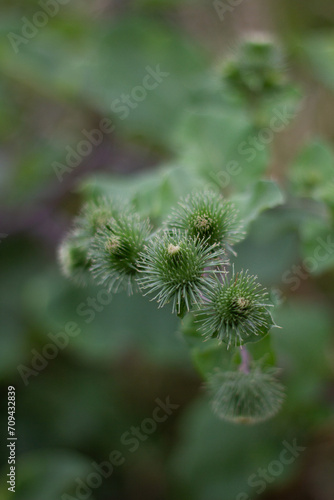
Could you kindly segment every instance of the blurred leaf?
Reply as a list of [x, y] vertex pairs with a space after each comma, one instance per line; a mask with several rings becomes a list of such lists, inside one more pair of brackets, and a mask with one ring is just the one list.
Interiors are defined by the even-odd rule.
[[186, 114], [181, 125], [175, 132], [175, 143], [180, 150], [185, 163], [194, 167], [206, 178], [208, 186], [212, 184], [223, 189], [233, 186], [244, 187], [256, 179], [262, 176], [266, 168], [268, 157], [268, 147], [263, 145], [258, 151], [250, 143], [250, 139], [257, 135], [257, 131], [253, 126], [247, 113], [242, 109], [225, 106], [221, 104], [212, 109], [208, 105], [205, 110], [191, 111]]
[[[89, 460], [78, 454], [71, 451], [54, 449], [49, 451], [45, 450], [27, 454], [20, 457], [17, 464], [17, 481], [15, 494], [15, 498], [19, 500], [59, 500], [62, 494], [71, 492], [74, 495], [73, 486], [77, 477], [84, 479], [91, 470]], [[2, 483], [1, 487], [3, 500], [8, 500], [13, 497], [13, 493], [7, 490], [7, 486]], [[3, 482], [7, 479], [4, 474]], [[94, 500], [94, 497], [89, 497]]]
[[[149, 144], [156, 143], [163, 146], [168, 146], [168, 139], [180, 114], [188, 106], [192, 88], [196, 87], [196, 81], [203, 79], [207, 64], [205, 56], [200, 48], [190, 44], [177, 33], [163, 25], [152, 20], [138, 17], [119, 19], [115, 22], [91, 20], [89, 26], [78, 18], [67, 21], [63, 19], [61, 24], [50, 24], [47, 30], [41, 30], [26, 44], [19, 44], [16, 54], [7, 36], [8, 32], [20, 34], [22, 20], [16, 19], [3, 21], [0, 30], [4, 36], [0, 48], [3, 75], [24, 85], [31, 87], [37, 92], [50, 97], [76, 103], [80, 102], [100, 113], [104, 117], [113, 116], [117, 124], [118, 133], [124, 133], [143, 140]], [[165, 75], [156, 77], [156, 88], [145, 88], [144, 78], [150, 73], [161, 72]], [[130, 95], [131, 104], [124, 104], [122, 96]], [[137, 88], [139, 99], [135, 98]]]
[[262, 212], [280, 205], [284, 203], [284, 196], [278, 185], [273, 181], [261, 180], [253, 184], [245, 193], [234, 195], [231, 199], [234, 203], [240, 212], [240, 215], [246, 227], [251, 222], [257, 218]]
[[[157, 363], [171, 365], [184, 364], [189, 358], [188, 352], [177, 337], [176, 333], [179, 320], [171, 313], [171, 309], [167, 306], [163, 309], [158, 309], [157, 304], [138, 294], [129, 297], [124, 293], [108, 294], [103, 287], [91, 286], [84, 288], [78, 288], [72, 285], [59, 274], [44, 274], [33, 279], [25, 289], [25, 308], [38, 318], [44, 332], [40, 338], [43, 343], [49, 342], [48, 332], [56, 333], [64, 330], [66, 324], [73, 321], [78, 324], [81, 331], [79, 335], [70, 339], [67, 352], [77, 352], [82, 359], [97, 360], [108, 363], [118, 359], [120, 355], [129, 351], [138, 350], [145, 358]], [[43, 290], [43, 301], [38, 298], [41, 290]], [[52, 279], [53, 287], [48, 289], [48, 284]]]
[[249, 226], [247, 236], [245, 240], [236, 246], [237, 256], [235, 260], [236, 269], [249, 269], [252, 274], [256, 274], [263, 285], [269, 287], [273, 286], [280, 287], [283, 279], [283, 274], [295, 264], [300, 258], [300, 247], [298, 233], [298, 226], [301, 222], [302, 215], [295, 210], [285, 207], [279, 209], [268, 211], [263, 213]]
[[[260, 485], [259, 468], [267, 470], [268, 466], [273, 460], [277, 460], [283, 447], [282, 441], [289, 438], [287, 429], [279, 429], [275, 424], [277, 417], [269, 423], [259, 425], [245, 426], [226, 423], [213, 414], [207, 399], [196, 401], [183, 416], [180, 427], [181, 440], [172, 456], [171, 465], [173, 471], [182, 486], [185, 497], [195, 500], [216, 500], [241, 498], [255, 498]], [[276, 484], [282, 484], [291, 476], [298, 465], [298, 461], [285, 467], [279, 477], [275, 477]]]
[[2, 333], [0, 339], [0, 377], [1, 379], [16, 375], [16, 366], [19, 364], [27, 349], [27, 340], [25, 337], [25, 329], [22, 321], [15, 310], [10, 311], [1, 307], [0, 309], [0, 313], [2, 320]]
[[259, 342], [251, 342], [246, 345], [247, 349], [250, 353], [253, 360], [261, 362], [261, 366], [275, 366], [276, 362], [276, 354], [274, 349], [272, 345], [271, 333], [262, 338]]
[[[304, 418], [316, 418], [318, 410], [326, 404], [324, 394], [320, 389], [324, 377], [329, 374], [329, 366], [331, 354], [329, 347], [331, 328], [331, 318], [328, 311], [325, 307], [313, 300], [309, 301], [291, 300], [276, 311], [277, 322], [282, 328], [278, 330], [273, 330], [272, 335], [273, 346], [277, 354], [278, 364], [283, 370], [283, 376], [287, 390], [286, 406], [295, 411], [304, 412]], [[305, 412], [307, 407], [309, 411]]]
[[333, 197], [334, 199], [334, 157], [333, 152], [329, 145], [323, 141], [315, 140], [303, 147], [293, 162], [288, 173], [292, 188], [295, 193], [300, 196], [307, 196], [327, 202], [334, 207]]
[[158, 168], [152, 172], [143, 173], [136, 176], [126, 177], [98, 176], [94, 176], [85, 181], [79, 189], [88, 198], [92, 196], [96, 197], [102, 195], [113, 197], [121, 196], [131, 201], [142, 216], [151, 218], [156, 222], [166, 217], [169, 213], [172, 206], [176, 204], [181, 196], [185, 196], [196, 189], [201, 189], [203, 185], [203, 180], [194, 172], [182, 166], [166, 165]]
[[304, 221], [300, 228], [302, 257], [304, 266], [310, 274], [319, 275], [329, 270], [334, 268], [334, 231], [332, 226], [326, 220], [318, 218], [310, 218]]
[[[36, 433], [38, 433], [38, 448], [68, 447], [76, 449], [89, 449], [91, 445], [99, 454], [109, 453], [112, 448], [119, 445], [119, 438], [128, 419], [131, 423], [131, 416], [123, 410], [122, 399], [119, 395], [119, 385], [117, 381], [110, 362], [104, 364], [99, 361], [95, 364], [85, 363], [78, 355], [74, 358], [69, 358], [69, 353], [65, 348], [59, 351], [55, 358], [48, 360], [47, 365], [36, 374], [28, 378], [28, 385], [23, 387], [22, 380], [17, 385], [18, 397], [25, 412], [24, 419], [18, 413], [18, 433], [20, 437], [20, 448], [24, 451], [34, 449], [36, 445]], [[30, 359], [26, 361], [26, 366], [32, 367], [32, 361], [37, 355], [30, 352]], [[34, 347], [37, 352], [43, 355], [43, 346], [36, 343]], [[42, 408], [38, 405], [41, 400], [44, 404]], [[94, 405], [89, 403], [94, 400]]]
[[221, 343], [216, 339], [206, 339], [199, 331], [194, 317], [192, 314], [188, 314], [182, 321], [180, 332], [184, 340], [191, 349], [191, 354], [192, 360], [196, 368], [205, 381], [209, 375], [216, 369], [214, 368], [228, 369], [233, 365], [234, 355], [238, 350], [234, 348], [228, 349], [225, 343]]

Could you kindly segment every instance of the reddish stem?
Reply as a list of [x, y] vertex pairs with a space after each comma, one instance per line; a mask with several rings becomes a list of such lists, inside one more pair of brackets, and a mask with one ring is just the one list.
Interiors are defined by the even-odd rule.
[[245, 347], [240, 346], [240, 350], [241, 358], [242, 361], [239, 367], [239, 370], [247, 374], [250, 372], [250, 368], [251, 356]]

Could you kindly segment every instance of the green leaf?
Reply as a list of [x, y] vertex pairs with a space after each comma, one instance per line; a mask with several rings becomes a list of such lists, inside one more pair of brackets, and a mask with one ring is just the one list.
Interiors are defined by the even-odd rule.
[[276, 355], [274, 350], [272, 346], [272, 341], [270, 333], [264, 337], [258, 342], [252, 342], [248, 343], [246, 347], [252, 357], [253, 361], [260, 361], [261, 366], [271, 367], [275, 366], [276, 362]]
[[328, 220], [317, 218], [308, 218], [300, 227], [301, 245], [302, 261], [304, 266], [310, 274], [319, 275], [327, 271], [334, 269], [334, 231]]
[[191, 355], [194, 366], [202, 377], [206, 381], [211, 374], [218, 368], [224, 370], [228, 370], [236, 364], [235, 361], [239, 354], [237, 350], [233, 348], [228, 350], [225, 344], [216, 342], [215, 346], [213, 342], [205, 349], [195, 348], [191, 350]]
[[[21, 43], [16, 54], [7, 37], [8, 32], [20, 33], [22, 22], [20, 18], [1, 20], [0, 31], [0, 52], [3, 75], [42, 95], [71, 104], [81, 103], [104, 117], [113, 118], [118, 134], [130, 136], [141, 142], [168, 148], [170, 135], [183, 111], [190, 105], [192, 92], [205, 77], [208, 65], [206, 54], [194, 44], [190, 44], [179, 34], [161, 23], [142, 17], [121, 17], [113, 21], [90, 18], [89, 23], [80, 17], [66, 19], [69, 7], [62, 7], [62, 17], [50, 23], [26, 44]], [[145, 79], [148, 74], [162, 75]], [[130, 99], [130, 104], [125, 103], [123, 96], [125, 100]]]
[[266, 168], [268, 160], [268, 147], [264, 146], [258, 151], [249, 142], [251, 138], [257, 136], [258, 131], [252, 124], [251, 118], [242, 108], [225, 106], [221, 103], [213, 109], [208, 105], [205, 110], [192, 111], [185, 116], [175, 134], [175, 141], [185, 163], [199, 171], [207, 181], [207, 187], [214, 186], [222, 189], [229, 188], [233, 186], [244, 187], [255, 180], [262, 176]]
[[284, 196], [278, 185], [273, 181], [261, 180], [251, 186], [245, 193], [234, 195], [231, 199], [239, 210], [240, 211], [240, 215], [246, 227], [264, 211], [280, 205], [284, 203]]
[[226, 343], [222, 343], [215, 339], [208, 339], [207, 341], [199, 331], [197, 323], [193, 314], [188, 314], [181, 322], [180, 332], [187, 345], [191, 348], [191, 357], [195, 367], [204, 380], [206, 380], [208, 376], [214, 372], [215, 368], [225, 369], [227, 370], [231, 368], [235, 362], [235, 359], [238, 354], [238, 349], [233, 348], [227, 349]]
[[[260, 425], [248, 426], [237, 425], [221, 421], [212, 411], [206, 397], [195, 402], [184, 414], [179, 426], [180, 439], [171, 457], [172, 470], [181, 483], [185, 491], [184, 497], [194, 500], [206, 500], [239, 499], [255, 498], [256, 490], [249, 481], [252, 474], [254, 479], [258, 478], [257, 472], [260, 468], [267, 470], [268, 466], [273, 460], [277, 460], [282, 450], [282, 441], [295, 438], [299, 439], [298, 429], [290, 427], [287, 434], [287, 426], [278, 427], [278, 418]], [[278, 484], [284, 483], [293, 473], [300, 463], [297, 459], [294, 464], [286, 467], [280, 476], [275, 478]]]
[[245, 240], [236, 246], [237, 255], [235, 263], [238, 269], [250, 269], [252, 273], [256, 274], [263, 285], [269, 287], [281, 283], [283, 274], [295, 264], [300, 259], [300, 245], [298, 231], [301, 221], [305, 214], [287, 206], [283, 206], [278, 210], [269, 210], [263, 213], [249, 226]]
[[[103, 287], [89, 286], [82, 288], [76, 287], [62, 277], [58, 269], [54, 269], [52, 273], [44, 271], [41, 275], [36, 274], [24, 291], [25, 299], [24, 308], [37, 319], [42, 328], [39, 334], [39, 340], [43, 345], [50, 341], [48, 332], [55, 334], [64, 330], [64, 326], [70, 321], [74, 321], [78, 324], [81, 331], [79, 335], [71, 339], [66, 350], [70, 355], [74, 354], [84, 359], [109, 363], [117, 359], [128, 349], [138, 351], [145, 358], [161, 364], [183, 365], [189, 361], [188, 349], [176, 335], [179, 322], [178, 318], [171, 314], [171, 308], [158, 309], [157, 304], [139, 294], [135, 294], [129, 297], [124, 293], [110, 295], [106, 305], [107, 293]], [[94, 311], [89, 305], [91, 299], [96, 300], [98, 310]], [[31, 353], [27, 353], [26, 365], [30, 362]], [[52, 281], [52, 288], [48, 285]], [[40, 294], [43, 289], [42, 300]]]
[[309, 418], [316, 418], [316, 410], [329, 405], [324, 394], [318, 393], [330, 372], [330, 355], [331, 321], [330, 310], [313, 299], [304, 301], [298, 300], [288, 301], [276, 311], [277, 322], [282, 328], [273, 330], [271, 335], [273, 347], [277, 355], [278, 365], [283, 371], [284, 381], [287, 388], [287, 394], [286, 403], [291, 410], [303, 412], [305, 406], [310, 409]]
[[332, 149], [326, 142], [319, 140], [313, 140], [312, 142], [305, 145], [299, 152], [293, 162], [289, 170], [288, 175], [293, 191], [298, 195], [311, 197], [328, 203], [334, 207], [334, 157]]
[[152, 172], [150, 172], [128, 177], [98, 175], [89, 178], [84, 181], [79, 188], [79, 192], [81, 192], [88, 198], [101, 196], [122, 197], [132, 201], [139, 213], [144, 217], [150, 217], [156, 222], [167, 216], [172, 206], [176, 204], [180, 197], [184, 196], [195, 190], [203, 188], [203, 179], [190, 170], [182, 166], [174, 165], [163, 165]]

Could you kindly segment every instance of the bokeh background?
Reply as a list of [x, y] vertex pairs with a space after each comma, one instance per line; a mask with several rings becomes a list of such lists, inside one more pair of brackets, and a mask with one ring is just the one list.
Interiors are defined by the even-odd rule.
[[[94, 500], [243, 500], [259, 498], [267, 500], [332, 500], [334, 496], [334, 348], [333, 335], [334, 261], [333, 242], [334, 172], [333, 149], [334, 133], [334, 3], [330, 0], [252, 0], [219, 2], [188, 0], [109, 0], [53, 2], [26, 0], [2, 0], [0, 22], [0, 139], [0, 212], [1, 315], [0, 368], [2, 401], [1, 434], [6, 437], [6, 401], [8, 384], [17, 387], [17, 481], [15, 497], [19, 500], [63, 500], [67, 498], [90, 498]], [[274, 288], [280, 301], [274, 317], [282, 329], [273, 331], [272, 342], [288, 393], [282, 412], [269, 422], [249, 427], [224, 423], [212, 413], [201, 378], [192, 365], [205, 363], [209, 354], [189, 349], [176, 318], [138, 295], [128, 299], [120, 293], [87, 324], [77, 308], [98, 295], [99, 287], [78, 288], [61, 276], [56, 251], [84, 200], [99, 193], [130, 195], [141, 212], [159, 221], [178, 197], [206, 183], [215, 183], [225, 194], [244, 201], [244, 216], [249, 216], [248, 237], [237, 248], [236, 265], [257, 273], [264, 285]], [[285, 53], [282, 73], [289, 83], [286, 94], [265, 104], [272, 111], [289, 106], [296, 111], [285, 127], [249, 161], [239, 152], [238, 145], [259, 132], [251, 102], [227, 98], [221, 79], [221, 62], [236, 52], [241, 39], [258, 30], [272, 35]], [[69, 321], [77, 322], [82, 332], [24, 384], [17, 367], [30, 367], [35, 352], [41, 353], [51, 333], [61, 332]], [[168, 398], [180, 407], [131, 453], [121, 442], [121, 435], [152, 415], [157, 400]], [[148, 69], [157, 67], [169, 74], [134, 107], [128, 107], [124, 120], [114, 103], [142, 83]], [[126, 461], [89, 493], [76, 493], [78, 478], [86, 482], [95, 462], [106, 461], [114, 448], [122, 452]], [[266, 481], [264, 489], [250, 484], [250, 477], [279, 459], [285, 441], [306, 447], [292, 463]], [[84, 132], [99, 128], [101, 120], [109, 118], [115, 129], [70, 168], [65, 156], [85, 138]], [[0, 499], [12, 498], [6, 483], [8, 449], [3, 445], [0, 452], [2, 473]], [[225, 183], [224, 164], [235, 159], [242, 167], [242, 174]], [[320, 261], [316, 256], [320, 238], [327, 243]], [[35, 17], [47, 2], [51, 15]], [[67, 167], [60, 176], [59, 164]]]

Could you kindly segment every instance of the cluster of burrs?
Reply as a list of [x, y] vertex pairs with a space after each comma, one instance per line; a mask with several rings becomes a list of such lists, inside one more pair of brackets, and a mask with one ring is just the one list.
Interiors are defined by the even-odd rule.
[[[139, 291], [157, 301], [159, 308], [171, 303], [172, 311], [182, 318], [188, 311], [195, 314], [198, 330], [207, 338], [216, 338], [229, 346], [241, 346], [245, 343], [263, 338], [274, 324], [270, 311], [271, 304], [266, 290], [257, 282], [257, 278], [244, 271], [229, 271], [229, 254], [233, 252], [232, 246], [243, 238], [244, 234], [234, 205], [212, 190], [192, 194], [181, 200], [161, 227], [153, 232], [149, 220], [142, 220], [133, 207], [118, 200], [100, 199], [86, 204], [74, 222], [74, 226], [60, 247], [59, 256], [64, 274], [80, 284], [85, 284], [91, 275], [112, 294], [125, 289], [129, 294]], [[245, 390], [240, 380], [240, 372], [236, 372], [233, 392], [236, 398], [244, 398]], [[225, 373], [221, 385], [226, 388], [219, 400], [225, 401], [234, 376]], [[252, 387], [260, 379], [256, 370], [248, 380]], [[254, 397], [258, 399], [260, 391], [254, 389]], [[249, 408], [240, 402], [240, 408]], [[218, 410], [221, 416], [225, 412]]]

